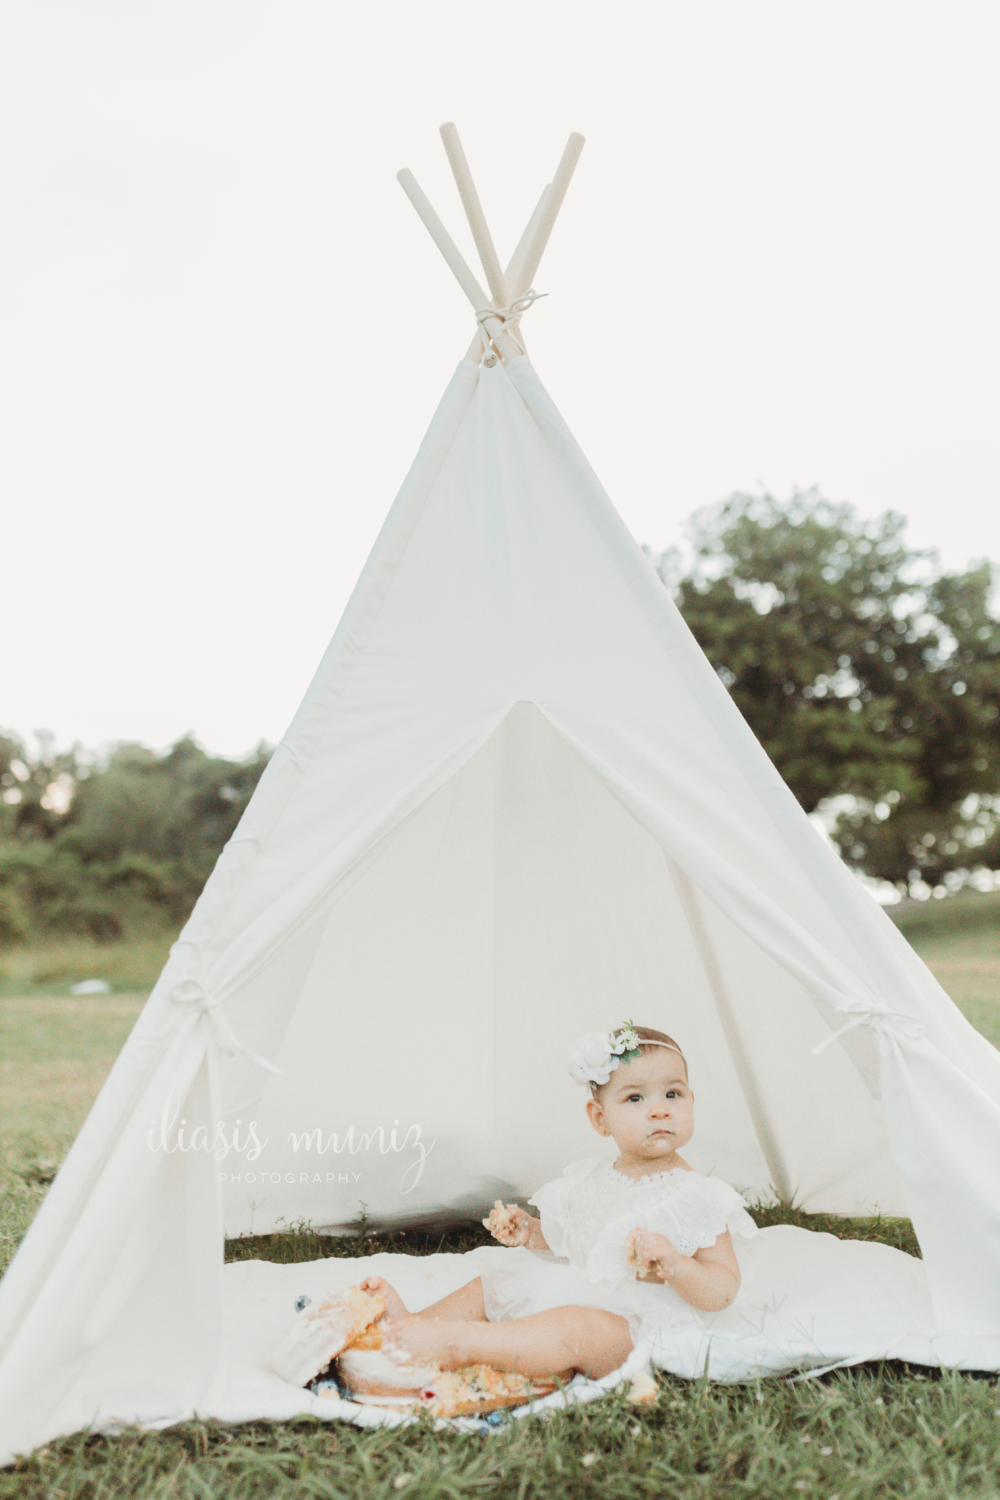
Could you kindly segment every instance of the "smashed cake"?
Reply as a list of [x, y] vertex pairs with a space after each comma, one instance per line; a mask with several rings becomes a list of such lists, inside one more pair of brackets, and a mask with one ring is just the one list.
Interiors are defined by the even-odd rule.
[[[268, 1364], [279, 1376], [295, 1386], [305, 1386], [350, 1344], [366, 1348], [381, 1347], [381, 1332], [376, 1321], [385, 1313], [387, 1304], [383, 1297], [366, 1293], [356, 1286], [330, 1294], [313, 1308], [298, 1314], [293, 1324], [271, 1347]], [[369, 1340], [358, 1345], [357, 1340]]]

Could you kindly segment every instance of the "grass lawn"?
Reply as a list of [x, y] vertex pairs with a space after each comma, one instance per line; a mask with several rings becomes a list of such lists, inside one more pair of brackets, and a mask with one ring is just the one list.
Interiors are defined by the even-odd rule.
[[[996, 1498], [1000, 1493], [1000, 1387], [995, 1377], [928, 1372], [887, 1363], [842, 1371], [815, 1381], [770, 1380], [755, 1386], [716, 1386], [664, 1377], [655, 1407], [632, 1407], [619, 1395], [577, 1410], [511, 1424], [487, 1438], [434, 1429], [426, 1422], [396, 1434], [305, 1420], [226, 1427], [196, 1422], [162, 1433], [67, 1438], [0, 1472], [0, 1496], [101, 1500], [105, 1497], [299, 1497], [303, 1500], [355, 1500], [402, 1495], [427, 1500], [496, 1496], [518, 1500], [563, 1496], [624, 1500], [683, 1496], [851, 1499], [876, 1496]], [[170, 944], [167, 938], [103, 949], [71, 944], [19, 953], [0, 966], [0, 1269], [7, 1264], [135, 1017]], [[973, 1024], [1000, 1046], [1000, 891], [983, 897], [974, 893], [897, 910], [896, 921]], [[441, 1243], [367, 1236], [354, 1241], [319, 1239], [306, 1232], [231, 1243], [229, 1258], [305, 1259], [409, 1246], [416, 1254]], [[759, 1214], [760, 1223], [782, 1219], [915, 1248], [906, 1221], [839, 1221], [771, 1210]], [[112, 994], [71, 999], [66, 992], [74, 979], [105, 977]]]
[[893, 910], [896, 922], [944, 988], [974, 1026], [1000, 1048], [1000, 891], [983, 894], [968, 890], [950, 899], [904, 904]]

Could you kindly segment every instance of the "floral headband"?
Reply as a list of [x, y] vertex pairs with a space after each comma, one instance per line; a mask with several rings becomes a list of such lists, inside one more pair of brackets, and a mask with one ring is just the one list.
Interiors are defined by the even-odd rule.
[[640, 1038], [631, 1020], [612, 1032], [591, 1032], [577, 1041], [570, 1053], [569, 1072], [574, 1081], [582, 1085], [602, 1085], [608, 1083], [611, 1073], [623, 1062], [630, 1062], [640, 1057], [642, 1046], [655, 1045], [667, 1047], [682, 1056], [679, 1048], [664, 1042]]

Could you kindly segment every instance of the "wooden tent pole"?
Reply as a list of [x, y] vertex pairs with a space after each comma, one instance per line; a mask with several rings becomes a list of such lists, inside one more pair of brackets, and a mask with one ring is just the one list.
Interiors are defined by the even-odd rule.
[[[526, 293], [535, 275], [586, 139], [579, 133], [571, 133], [552, 182], [543, 193], [504, 275], [502, 271], [456, 127], [450, 122], [441, 127], [441, 134], [491, 290], [493, 305], [508, 306]], [[404, 168], [396, 176], [475, 310], [479, 313], [491, 303], [410, 170]], [[505, 360], [515, 356], [520, 352], [507, 333], [500, 319], [486, 318], [486, 332]], [[466, 356], [474, 360], [481, 351], [481, 339], [475, 340]]]
[[535, 207], [508, 265], [506, 273], [506, 279], [508, 287], [513, 286], [518, 276], [537, 224], [543, 211], [546, 199], [551, 187], [551, 183], [545, 186]]
[[[513, 284], [521, 265], [528, 245], [543, 208], [544, 202], [551, 185], [549, 183], [544, 189], [529, 220], [507, 267], [505, 278], [508, 287]], [[474, 362], [478, 362], [483, 352], [482, 340], [477, 336], [473, 341], [465, 357]]]
[[531, 285], [585, 141], [580, 133], [572, 133], [569, 139], [555, 174], [541, 215], [520, 270], [511, 289], [513, 300], [523, 295]]
[[457, 130], [455, 123], [449, 122], [440, 126], [440, 132], [451, 167], [495, 305], [502, 308], [508, 306], [509, 298], [507, 284]]
[[[580, 133], [572, 133], [569, 139], [552, 182], [544, 190], [507, 269], [506, 278], [512, 301], [521, 296], [530, 288], [585, 141]], [[481, 340], [475, 340], [465, 357], [477, 362], [481, 354]], [[515, 327], [512, 331], [519, 336], [519, 330]]]
[[[402, 169], [397, 175], [398, 180], [475, 310], [480, 311], [490, 306], [489, 298], [466, 262], [440, 219], [409, 169]], [[518, 352], [505, 333], [500, 319], [491, 318], [486, 320], [487, 332], [504, 358], [512, 357]]]

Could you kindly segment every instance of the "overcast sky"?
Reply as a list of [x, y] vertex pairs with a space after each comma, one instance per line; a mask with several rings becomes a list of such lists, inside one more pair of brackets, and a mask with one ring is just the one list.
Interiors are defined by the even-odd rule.
[[949, 566], [1000, 553], [1000, 214], [998, 210], [1000, 7], [992, 0], [795, 0], [449, 3], [349, 4], [334, 0], [4, 0], [0, 8], [0, 190], [2, 578], [0, 728], [55, 731], [59, 744], [137, 739], [160, 746], [191, 730], [210, 749], [235, 755], [280, 736], [304, 691], [440, 395], [474, 330], [468, 305], [394, 179], [410, 165], [470, 258], [474, 255], [436, 127], [456, 120], [504, 260], [573, 129], [589, 138], [535, 287], [548, 295], [524, 319], [532, 359], [636, 538], [659, 550], [681, 539], [687, 516], [739, 489], [810, 487], [872, 515], [891, 506], [909, 516], [912, 543], [939, 546]]

